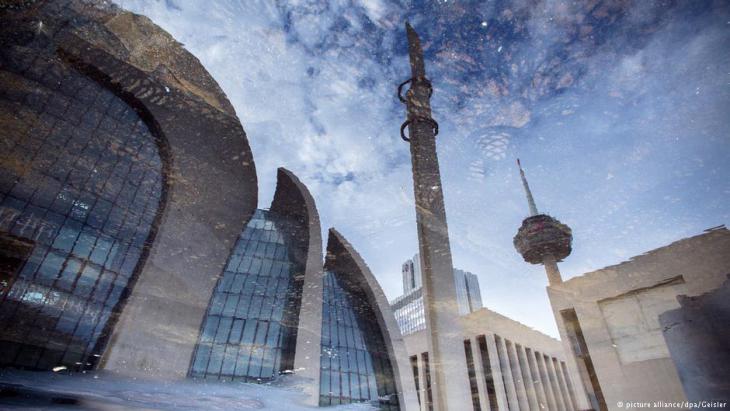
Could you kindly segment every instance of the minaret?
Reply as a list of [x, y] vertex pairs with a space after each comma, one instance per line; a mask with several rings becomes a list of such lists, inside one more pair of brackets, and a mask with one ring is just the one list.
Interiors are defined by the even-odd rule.
[[513, 242], [516, 249], [523, 257], [525, 261], [534, 264], [544, 264], [550, 285], [560, 284], [562, 280], [557, 263], [566, 257], [571, 253], [572, 233], [570, 228], [556, 219], [544, 214], [539, 214], [523, 169], [518, 158], [517, 163], [526, 195], [530, 212], [530, 216], [524, 220]]
[[[434, 137], [438, 132], [438, 125], [431, 116], [430, 99], [432, 92], [431, 82], [426, 78], [422, 48], [417, 34], [410, 25], [406, 23], [412, 77], [398, 87], [398, 98], [407, 105], [407, 119], [401, 127], [401, 137], [410, 144], [412, 164], [424, 303], [427, 329], [429, 367], [431, 376], [431, 388], [434, 410], [439, 411], [468, 409], [472, 407], [463, 338], [459, 323], [457, 298], [453, 275], [453, 268], [446, 219], [442, 187]], [[410, 82], [410, 87], [404, 99], [401, 95], [401, 89]], [[408, 128], [408, 138], [403, 132]]]

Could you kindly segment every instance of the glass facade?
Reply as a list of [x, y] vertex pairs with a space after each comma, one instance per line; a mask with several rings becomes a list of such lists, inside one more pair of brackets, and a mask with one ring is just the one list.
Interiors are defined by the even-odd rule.
[[391, 303], [391, 307], [400, 330], [403, 335], [411, 334], [426, 329], [426, 324], [425, 313], [422, 294], [422, 288], [418, 288], [407, 294], [399, 297]]
[[33, 54], [12, 46], [2, 49], [3, 66], [0, 70], [0, 107], [6, 127], [0, 132], [0, 226], [2, 281], [0, 296], [0, 365], [34, 369], [47, 369], [63, 365], [69, 368], [92, 368], [101, 354], [112, 316], [117, 313], [133, 282], [133, 275], [147, 244], [160, 207], [163, 188], [162, 164], [156, 140], [134, 110], [111, 92], [56, 58], [52, 45], [27, 44], [35, 48]]
[[399, 410], [398, 401], [393, 373], [384, 339], [374, 312], [362, 291], [350, 286], [333, 271], [326, 271], [324, 280], [322, 324], [321, 358], [320, 405], [331, 405], [358, 402], [368, 402], [385, 410]]
[[[426, 329], [426, 321], [422, 295], [420, 263], [417, 263], [420, 257], [417, 253], [412, 260], [408, 260], [403, 265], [403, 272], [404, 294], [392, 301], [391, 306], [400, 330], [404, 336]], [[453, 269], [459, 315], [465, 315], [483, 308], [479, 286], [478, 278], [475, 274], [458, 269]]]
[[212, 379], [255, 381], [269, 380], [280, 374], [293, 355], [298, 315], [297, 299], [299, 294], [294, 278], [296, 272], [303, 272], [303, 267], [293, 262], [287, 239], [287, 223], [273, 213], [265, 210], [257, 210], [238, 239], [224, 272], [215, 289], [203, 325], [190, 370], [190, 376]]

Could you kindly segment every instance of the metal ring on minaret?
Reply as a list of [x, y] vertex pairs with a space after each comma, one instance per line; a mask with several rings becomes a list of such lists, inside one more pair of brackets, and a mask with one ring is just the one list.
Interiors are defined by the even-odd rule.
[[431, 124], [434, 130], [434, 136], [438, 135], [439, 131], [439, 126], [437, 122], [433, 119], [428, 117], [421, 116], [417, 116], [412, 119], [408, 119], [401, 125], [400, 130], [400, 134], [402, 139], [407, 142], [410, 142], [410, 138], [406, 137], [404, 132], [406, 127], [411, 123], [415, 121], [424, 121]]
[[402, 103], [407, 103], [407, 101], [402, 96], [402, 89], [404, 86], [412, 81], [412, 78], [409, 78], [409, 79], [401, 83], [398, 87], [397, 91], [397, 95], [399, 99]]
[[[409, 78], [409, 79], [401, 83], [398, 87], [397, 94], [400, 101], [405, 104], [407, 101], [402, 95], [402, 89], [406, 84], [410, 83], [414, 80], [413, 78]], [[431, 82], [427, 78], [423, 77], [416, 80], [420, 81], [426, 84], [429, 90], [429, 96], [428, 96], [430, 99], [433, 93], [433, 88]]]

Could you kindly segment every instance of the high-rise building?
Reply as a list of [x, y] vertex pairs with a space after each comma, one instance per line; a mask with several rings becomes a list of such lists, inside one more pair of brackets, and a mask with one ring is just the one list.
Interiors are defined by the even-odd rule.
[[[403, 294], [391, 302], [391, 306], [401, 331], [405, 335], [424, 329], [426, 324], [421, 285], [420, 256], [416, 253], [413, 258], [405, 261], [402, 266], [403, 285], [404, 287]], [[483, 307], [479, 286], [478, 277], [470, 272], [454, 268], [453, 272], [459, 315], [466, 315]]]
[[420, 259], [417, 253], [413, 258], [405, 261], [402, 266], [403, 288], [403, 294], [407, 294], [416, 289], [422, 287], [422, 280], [420, 266]]
[[479, 285], [478, 278], [476, 275], [470, 272], [454, 268], [454, 277], [457, 293], [457, 299], [459, 307], [459, 312], [462, 316], [478, 310], [483, 307]]

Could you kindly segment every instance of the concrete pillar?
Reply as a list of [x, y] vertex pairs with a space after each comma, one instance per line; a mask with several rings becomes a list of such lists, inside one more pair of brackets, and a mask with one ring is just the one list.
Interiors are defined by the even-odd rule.
[[572, 405], [575, 410], [579, 410], [577, 403], [576, 395], [573, 386], [571, 379], [569, 375], [566, 363], [561, 361], [560, 364], [561, 371], [563, 376], [563, 380], [565, 381], [568, 394]]
[[534, 386], [537, 397], [538, 409], [543, 410], [549, 409], [549, 406], [545, 390], [545, 385], [542, 379], [536, 360], [534, 352], [530, 348], [526, 348], [526, 356], [530, 371], [531, 371]]
[[419, 392], [418, 391], [419, 401], [419, 409], [422, 411], [428, 411], [427, 401], [426, 382], [426, 375], [425, 375], [423, 359], [421, 354], [417, 355], [418, 372]]
[[548, 254], [543, 257], [543, 262], [549, 282], [549, 285], [554, 285], [562, 283], [562, 278], [555, 258], [552, 254]]
[[458, 320], [458, 309], [452, 262], [441, 180], [436, 149], [434, 121], [431, 117], [430, 100], [432, 88], [426, 76], [420, 41], [415, 31], [407, 24], [410, 60], [412, 71], [411, 85], [406, 95], [408, 112], [409, 134], [420, 257], [430, 366], [432, 373], [432, 392], [435, 410], [440, 411], [468, 409], [471, 405], [469, 384], [461, 330]]
[[567, 387], [565, 383], [564, 376], [558, 360], [552, 357], [553, 367], [555, 371], [557, 381], [563, 401], [566, 410], [573, 411], [574, 409], [571, 399], [568, 393]]
[[497, 345], [495, 336], [492, 333], [486, 336], [487, 344], [495, 387], [498, 405], [500, 410], [507, 410], [509, 401], [506, 394], [507, 392], [504, 382], [505, 378], [503, 376], [501, 362], [498, 353]]
[[472, 336], [470, 339], [474, 361], [474, 366], [480, 403], [480, 407], [482, 411], [492, 411], [489, 402], [485, 375], [486, 371], [483, 366], [484, 363], [479, 343], [477, 339]]
[[522, 370], [517, 356], [515, 344], [508, 340], [505, 340], [505, 343], [507, 351], [508, 359], [513, 376], [513, 380], [515, 384], [516, 393], [518, 401], [521, 410], [529, 410], [529, 401], [527, 397], [526, 390], [525, 381], [522, 374]]
[[527, 362], [526, 355], [524, 347], [520, 345], [515, 345], [518, 360], [522, 374], [530, 409], [539, 410], [538, 399], [534, 382], [535, 380], [532, 374], [528, 363]]
[[505, 391], [509, 408], [515, 410], [519, 409], [519, 402], [517, 397], [516, 388], [506, 349], [506, 345], [504, 339], [497, 336], [495, 336], [497, 352], [499, 359], [500, 368], [501, 368]]
[[544, 357], [540, 352], [535, 352], [535, 357], [538, 368], [541, 378], [542, 385], [546, 396], [549, 410], [559, 411], [559, 410], [550, 381], [550, 380], [544, 359]]
[[565, 410], [566, 406], [564, 402], [558, 385], [556, 373], [551, 358], [552, 357], [544, 356], [544, 360], [549, 381], [550, 381], [550, 386], [554, 396], [557, 407], [561, 410]]

